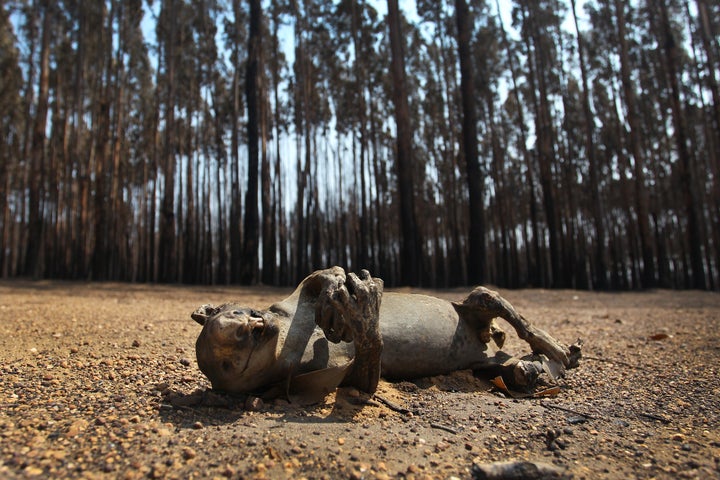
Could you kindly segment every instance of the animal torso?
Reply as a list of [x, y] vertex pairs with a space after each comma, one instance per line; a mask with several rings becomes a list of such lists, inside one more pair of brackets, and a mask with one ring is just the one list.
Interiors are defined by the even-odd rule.
[[[388, 379], [409, 379], [446, 373], [481, 363], [496, 352], [494, 345], [481, 342], [475, 329], [460, 318], [450, 302], [425, 295], [385, 292], [380, 309], [380, 330], [384, 343], [382, 358], [382, 376]], [[354, 354], [354, 344], [342, 342], [337, 344], [329, 342], [315, 323], [313, 305], [305, 305], [297, 294], [269, 308], [277, 315], [280, 328], [280, 340], [278, 344], [278, 360], [299, 373], [342, 365], [350, 361]]]

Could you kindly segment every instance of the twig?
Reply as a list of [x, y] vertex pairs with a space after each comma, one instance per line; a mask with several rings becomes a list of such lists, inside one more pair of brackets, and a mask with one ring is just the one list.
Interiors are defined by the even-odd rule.
[[208, 416], [208, 414], [202, 412], [189, 406], [172, 404], [160, 403], [160, 409], [175, 410], [185, 410], [191, 412], [196, 415], [201, 416]]
[[356, 399], [348, 398], [347, 401], [352, 404], [355, 405], [368, 406], [377, 407], [381, 407], [381, 404], [371, 398], [367, 398], [367, 399], [362, 398]]
[[656, 415], [649, 413], [644, 412], [640, 412], [639, 415], [640, 416], [659, 421], [666, 424], [672, 423], [669, 419]]
[[592, 415], [585, 413], [580, 412], [564, 407], [559, 406], [557, 405], [540, 402], [540, 405], [548, 409], [555, 409], [559, 410], [576, 415], [578, 415], [593, 420], [597, 418]]
[[432, 423], [431, 422], [430, 427], [436, 429], [443, 430], [450, 433], [455, 435], [458, 434], [458, 431], [448, 426], [443, 425], [438, 423]]
[[630, 368], [638, 370], [645, 370], [646, 368], [631, 364], [620, 360], [616, 360], [598, 357], [586, 355], [583, 354], [582, 358], [584, 359], [616, 364], [624, 366]]
[[376, 394], [373, 397], [393, 411], [398, 413], [405, 414], [412, 413], [409, 409], [402, 407]]
[[175, 407], [183, 410], [189, 411], [197, 415], [208, 416], [208, 415], [200, 411], [189, 406], [179, 405]]

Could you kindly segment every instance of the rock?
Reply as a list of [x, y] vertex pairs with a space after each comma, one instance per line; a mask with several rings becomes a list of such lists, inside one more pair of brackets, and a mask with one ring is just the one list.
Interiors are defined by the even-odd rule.
[[245, 410], [252, 411], [258, 411], [262, 409], [264, 405], [262, 398], [252, 396], [248, 396], [244, 404]]
[[76, 420], [70, 425], [65, 433], [65, 438], [70, 438], [74, 437], [78, 435], [86, 430], [89, 424], [88, 420], [82, 419]]
[[160, 392], [164, 392], [168, 390], [170, 388], [170, 384], [167, 382], [162, 382], [155, 384], [154, 389], [155, 390]]
[[412, 474], [416, 474], [420, 472], [420, 468], [417, 465], [411, 464], [407, 466], [406, 472]]
[[29, 477], [33, 477], [40, 476], [44, 474], [44, 470], [33, 466], [27, 466], [23, 471], [23, 473]]
[[165, 478], [167, 471], [167, 466], [163, 464], [159, 463], [152, 464], [151, 470], [149, 476], [152, 479], [160, 479]]
[[486, 464], [473, 464], [471, 470], [472, 480], [547, 480], [551, 479], [568, 480], [572, 477], [556, 466], [540, 462], [518, 461], [511, 461], [507, 462], [498, 462]]
[[196, 458], [197, 454], [195, 450], [193, 448], [189, 447], [185, 446], [182, 451], [182, 455], [185, 460], [190, 460]]
[[446, 450], [450, 447], [449, 443], [443, 441], [439, 441], [435, 446], [434, 449], [437, 454]]

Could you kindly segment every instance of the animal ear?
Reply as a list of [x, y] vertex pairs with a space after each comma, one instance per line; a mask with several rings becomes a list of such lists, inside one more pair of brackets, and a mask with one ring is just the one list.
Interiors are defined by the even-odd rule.
[[191, 314], [191, 318], [201, 325], [204, 325], [207, 320], [218, 312], [220, 308], [210, 304], [207, 304], [200, 307]]
[[477, 309], [470, 305], [465, 304], [467, 303], [455, 302], [450, 302], [460, 317], [464, 318], [466, 320], [470, 319], [474, 319], [474, 315]]
[[454, 308], [458, 314], [462, 315], [464, 313], [468, 311], [468, 310], [464, 304], [459, 302], [452, 301], [451, 303]]

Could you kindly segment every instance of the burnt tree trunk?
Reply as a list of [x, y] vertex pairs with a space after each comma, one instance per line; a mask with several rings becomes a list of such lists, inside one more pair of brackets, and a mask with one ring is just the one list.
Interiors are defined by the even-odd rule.
[[461, 86], [463, 117], [462, 128], [462, 142], [467, 176], [469, 200], [468, 281], [473, 284], [482, 284], [485, 276], [485, 258], [486, 254], [483, 183], [482, 173], [479, 160], [477, 140], [477, 120], [475, 106], [474, 71], [472, 61], [472, 52], [470, 46], [472, 23], [468, 6], [465, 0], [455, 0], [458, 41], [458, 52], [461, 76]]
[[670, 101], [674, 131], [674, 137], [676, 144], [679, 161], [680, 184], [682, 189], [682, 199], [687, 217], [687, 232], [691, 267], [692, 269], [691, 284], [693, 288], [706, 289], [705, 271], [702, 252], [703, 238], [700, 220], [700, 213], [694, 193], [696, 184], [693, 180], [691, 156], [687, 143], [687, 130], [681, 105], [678, 75], [678, 53], [676, 41], [670, 25], [666, 4], [664, 0], [656, 0], [652, 3], [659, 7], [660, 23], [658, 34], [658, 43], [663, 46], [670, 89]]
[[252, 284], [257, 282], [259, 239], [258, 186], [259, 157], [258, 108], [258, 89], [259, 59], [261, 44], [261, 0], [250, 0], [250, 12], [248, 54], [245, 89], [248, 115], [247, 129], [248, 141], [248, 183], [245, 200], [245, 207], [242, 273], [240, 279], [243, 284]]
[[643, 287], [650, 287], [655, 285], [655, 273], [654, 250], [649, 226], [648, 205], [649, 201], [645, 185], [644, 158], [641, 147], [640, 136], [640, 119], [638, 115], [635, 97], [635, 91], [631, 77], [629, 56], [625, 25], [625, 14], [624, 3], [620, 0], [615, 0], [615, 12], [620, 50], [621, 79], [629, 129], [629, 137], [631, 152], [634, 162], [636, 211], [641, 248], [643, 253], [643, 264], [642, 277]]
[[407, 96], [403, 42], [400, 14], [397, 0], [388, 0], [388, 16], [390, 43], [392, 56], [391, 69], [393, 88], [393, 100], [395, 111], [395, 120], [397, 131], [396, 169], [397, 173], [401, 222], [401, 273], [402, 283], [409, 285], [418, 285], [421, 279], [420, 264], [422, 258], [421, 249], [422, 243], [416, 217], [415, 208], [413, 172], [413, 163], [410, 116]]
[[42, 275], [42, 261], [40, 257], [44, 248], [42, 240], [43, 232], [42, 199], [44, 190], [46, 129], [48, 110], [49, 80], [50, 68], [49, 64], [50, 50], [50, 38], [52, 25], [49, 1], [41, 1], [43, 15], [41, 39], [40, 60], [40, 72], [38, 82], [38, 96], [35, 117], [32, 132], [32, 139], [30, 155], [29, 201], [28, 240], [25, 261], [25, 271], [36, 279]]

